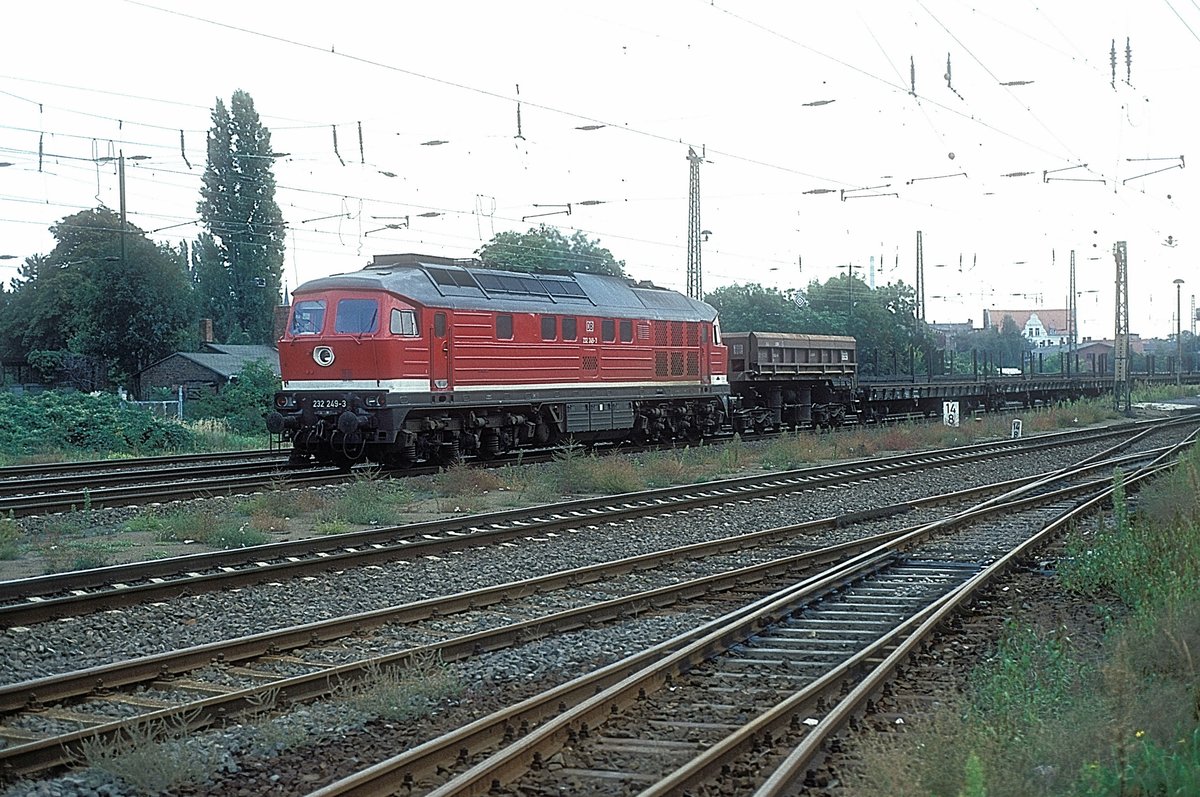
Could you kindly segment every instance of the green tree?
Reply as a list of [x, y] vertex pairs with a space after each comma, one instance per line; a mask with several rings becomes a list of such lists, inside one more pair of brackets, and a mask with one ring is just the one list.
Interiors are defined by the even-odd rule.
[[284, 254], [285, 230], [281, 212], [275, 200], [275, 180], [272, 169], [274, 155], [269, 131], [263, 126], [249, 94], [240, 90], [233, 93], [228, 111], [219, 97], [212, 112], [213, 127], [209, 130], [207, 164], [203, 178], [198, 211], [211, 236], [197, 241], [197, 264], [193, 272], [201, 300], [201, 312], [213, 319], [216, 336], [226, 342], [271, 343], [274, 306], [279, 302]]
[[259, 361], [254, 361], [246, 364], [234, 378], [217, 392], [188, 403], [186, 411], [190, 418], [214, 418], [224, 420], [232, 432], [249, 435], [265, 434], [264, 416], [272, 409], [275, 392], [280, 389], [280, 379], [267, 363]]
[[932, 349], [933, 338], [926, 326], [915, 322], [915, 292], [902, 283], [871, 288], [860, 279], [842, 274], [821, 283], [814, 281], [804, 289], [783, 291], [753, 283], [721, 287], [706, 295], [706, 300], [718, 310], [723, 331], [755, 331], [829, 335], [849, 335], [856, 338], [860, 371], [864, 373], [889, 373], [894, 362], [897, 369], [905, 370], [915, 363], [924, 367], [925, 358]]
[[[78, 293], [80, 288], [79, 271], [71, 272], [72, 266], [84, 264], [83, 260], [76, 264], [66, 260], [53, 260], [48, 256], [39, 254], [27, 258], [21, 267], [19, 277], [13, 280], [14, 292], [11, 302], [12, 315], [6, 326], [7, 348], [16, 358], [25, 359], [31, 351], [40, 350], [67, 351], [80, 323], [76, 310], [79, 304]], [[61, 224], [51, 230], [61, 229]]]
[[768, 332], [816, 332], [805, 328], [812, 320], [794, 300], [795, 294], [790, 295], [772, 287], [766, 287], [756, 283], [724, 286], [706, 294], [705, 301], [718, 310], [722, 330], [729, 332], [763, 331]]
[[544, 224], [525, 233], [509, 232], [500, 233], [475, 252], [486, 268], [531, 272], [538, 271], [572, 271], [624, 276], [624, 261], [616, 260], [609, 250], [599, 245], [598, 239], [589, 240], [583, 232], [577, 230], [569, 239], [556, 228]]
[[[102, 386], [105, 380], [125, 381], [137, 370], [172, 351], [184, 338], [191, 325], [191, 288], [174, 252], [149, 240], [139, 228], [126, 224], [123, 237], [118, 214], [102, 207], [67, 216], [50, 229], [58, 241], [51, 254], [28, 257], [7, 301], [8, 311], [0, 315], [0, 351], [7, 361], [23, 361], [33, 367], [43, 380], [64, 382], [87, 391]], [[122, 260], [122, 236], [125, 254]]]
[[123, 233], [118, 214], [102, 207], [70, 215], [50, 229], [58, 242], [49, 256], [28, 258], [15, 299], [22, 328], [19, 350], [26, 360], [47, 375], [54, 370], [69, 370], [80, 387], [91, 387], [92, 379], [81, 376], [92, 370], [90, 359], [114, 381], [125, 382], [141, 368], [170, 353], [184, 340], [191, 325], [191, 295], [186, 273], [179, 265], [177, 255], [169, 247], [155, 244], [137, 227], [127, 223]]
[[974, 331], [967, 336], [959, 357], [964, 369], [971, 367], [967, 363], [974, 363], [982, 367], [986, 361], [992, 368], [1007, 367], [1019, 367], [1022, 361], [1023, 353], [1031, 348], [1031, 344], [1023, 335], [1013, 319], [1009, 316], [1004, 316], [999, 329], [993, 327]]

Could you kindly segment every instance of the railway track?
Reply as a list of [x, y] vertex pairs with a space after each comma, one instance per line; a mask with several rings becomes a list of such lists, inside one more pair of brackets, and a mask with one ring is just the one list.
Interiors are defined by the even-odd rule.
[[[347, 472], [334, 467], [289, 467], [286, 451], [263, 450], [255, 451], [151, 457], [126, 460], [107, 460], [0, 467], [0, 515], [19, 517], [137, 505], [261, 491], [286, 486], [318, 486], [346, 481]], [[495, 468], [506, 464], [543, 462], [552, 459], [555, 452], [539, 450], [503, 456], [475, 464]], [[415, 476], [436, 474], [437, 466], [419, 466], [397, 471], [387, 471], [388, 476]], [[926, 414], [899, 414], [894, 420], [930, 422]], [[659, 450], [673, 446], [619, 447], [622, 451]], [[766, 433], [753, 439], [766, 440], [783, 433]], [[711, 440], [706, 444], [721, 444], [724, 438]], [[355, 472], [372, 468], [360, 465]]]
[[286, 461], [288, 454], [287, 450], [271, 449], [241, 451], [168, 455], [120, 459], [91, 460], [43, 463], [0, 467], [0, 485], [9, 479], [18, 480], [32, 477], [43, 477], [110, 472], [116, 470], [155, 470], [167, 467], [193, 465], [207, 463], [240, 463], [252, 460]]
[[[1041, 476], [880, 509], [871, 517], [842, 517], [768, 530], [425, 601], [124, 662], [0, 688], [0, 735], [9, 745], [0, 751], [0, 767], [11, 773], [26, 773], [68, 762], [85, 740], [112, 739], [138, 724], [183, 721], [197, 728], [262, 705], [266, 698], [291, 702], [312, 699], [382, 668], [432, 654], [448, 662], [586, 625], [613, 621], [648, 608], [707, 602], [715, 616], [744, 601], [747, 593], [771, 594], [823, 568], [914, 537], [948, 521], [905, 526], [865, 535], [864, 531], [877, 521], [949, 504], [957, 506], [950, 518], [966, 517], [965, 505], [995, 515], [1011, 511], [1020, 493], [1046, 492], [1052, 479], [1073, 478], [1077, 485], [1027, 502], [1061, 502], [1067, 495], [1094, 490], [1107, 479], [1095, 473], [1162, 456], [1155, 450], [1092, 463], [1057, 476]], [[552, 613], [526, 604], [530, 596], [577, 589], [586, 583], [603, 585], [604, 599], [574, 599], [578, 605]], [[394, 634], [396, 652], [343, 662], [347, 638], [371, 639], [377, 648], [376, 629], [385, 624], [404, 627]], [[676, 566], [682, 562], [704, 562], [713, 572], [687, 578], [666, 576], [666, 585], [640, 590], [637, 578], [622, 586], [620, 578]], [[474, 630], [421, 644], [420, 624], [441, 623], [460, 613], [462, 627]], [[847, 542], [803, 551], [815, 530], [846, 527]], [[722, 568], [720, 556], [752, 549], [761, 562]], [[538, 615], [520, 623], [498, 623], [495, 618], [530, 613]], [[481, 613], [494, 615], [489, 629], [479, 630]], [[1001, 494], [980, 504], [981, 496]]]
[[[403, 791], [439, 797], [487, 794], [752, 794], [763, 797], [795, 793], [831, 733], [850, 723], [912, 652], [992, 579], [1080, 514], [1098, 506], [1112, 489], [1099, 481], [1026, 497], [1033, 484], [985, 505], [919, 527], [829, 567], [819, 574], [765, 594], [714, 621], [660, 645], [538, 695], [320, 789], [315, 795], [382, 795]], [[1128, 479], [1131, 486], [1164, 467], [1156, 457]], [[1042, 489], [1073, 479], [1068, 470], [1040, 482]]]
[[[0, 765], [12, 772], [26, 772], [61, 763], [81, 739], [120, 733], [123, 726], [185, 715], [206, 715], [208, 721], [261, 705], [266, 692], [294, 702], [329, 693], [332, 684], [347, 683], [376, 667], [400, 664], [420, 652], [454, 660], [586, 624], [604, 622], [684, 600], [690, 606], [710, 594], [743, 596], [747, 586], [796, 580], [818, 567], [917, 531], [910, 526], [863, 538], [863, 527], [921, 511], [917, 501], [899, 507], [881, 508], [869, 516], [858, 515], [768, 531], [599, 566], [591, 574], [575, 571], [484, 591], [432, 599], [388, 610], [241, 639], [16, 685], [3, 689], [0, 735], [11, 745], [0, 753]], [[365, 634], [382, 624], [443, 623], [456, 610], [465, 613], [461, 623], [474, 631], [456, 634], [447, 641], [444, 623], [433, 630], [440, 642], [424, 644], [410, 627], [400, 636], [395, 653], [348, 663], [334, 654], [322, 667], [298, 652], [338, 640], [337, 651], [344, 653], [347, 637]], [[721, 553], [763, 546], [763, 563], [681, 580], [669, 585], [611, 597], [619, 573], [641, 573], [679, 561], [718, 563]], [[601, 582], [610, 597], [530, 619], [481, 631], [471, 613], [483, 611], [502, 617], [524, 616], [520, 601], [534, 595], [583, 585]], [[1089, 456], [1091, 477], [1079, 469], [1072, 475], [1094, 486], [1104, 483], [1111, 467], [1160, 456], [1156, 450], [1097, 461], [1100, 455]], [[928, 504], [978, 502], [987, 492], [1044, 489], [1046, 477], [952, 496], [930, 498]], [[797, 552], [817, 531], [842, 526], [855, 538], [835, 547]], [[103, 721], [129, 709], [122, 697], [132, 687], [138, 688], [129, 701], [144, 709], [138, 720]], [[181, 693], [203, 694], [205, 698], [168, 709], [166, 695]], [[72, 731], [46, 736], [44, 729], [55, 726]], [[992, 511], [1004, 510], [992, 498]], [[30, 726], [43, 730], [37, 739]]]
[[1179, 421], [1124, 425], [1107, 429], [994, 442], [916, 454], [900, 455], [692, 485], [685, 485], [611, 497], [583, 499], [547, 506], [503, 511], [476, 516], [370, 530], [333, 537], [280, 542], [244, 549], [213, 552], [0, 582], [0, 626], [23, 626], [51, 619], [190, 594], [307, 575], [335, 569], [426, 556], [440, 556], [482, 545], [496, 545], [537, 534], [557, 534], [585, 520], [591, 523], [613, 523], [669, 511], [684, 511], [731, 502], [773, 497], [927, 469], [942, 468], [1074, 444], [1126, 438], [1102, 453], [1109, 454], [1162, 430], [1172, 429]]

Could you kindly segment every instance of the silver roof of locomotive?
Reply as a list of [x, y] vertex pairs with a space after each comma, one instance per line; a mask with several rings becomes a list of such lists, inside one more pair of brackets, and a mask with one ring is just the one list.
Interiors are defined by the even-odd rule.
[[303, 298], [303, 294], [330, 289], [384, 291], [405, 297], [423, 306], [501, 311], [629, 317], [676, 321], [713, 321], [717, 314], [713, 307], [674, 291], [624, 278], [580, 272], [517, 272], [482, 268], [478, 261], [412, 254], [375, 256], [373, 262], [361, 271], [321, 278], [304, 283], [293, 291], [293, 297]]

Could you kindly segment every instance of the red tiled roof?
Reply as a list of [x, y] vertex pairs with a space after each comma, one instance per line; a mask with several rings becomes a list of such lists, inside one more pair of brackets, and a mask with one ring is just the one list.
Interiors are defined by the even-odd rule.
[[1001, 327], [1005, 316], [1011, 317], [1018, 328], [1023, 331], [1032, 315], [1036, 315], [1038, 319], [1049, 335], [1060, 334], [1066, 334], [1069, 330], [1069, 311], [1065, 309], [1038, 308], [1030, 310], [985, 309], [985, 324], [997, 329]]

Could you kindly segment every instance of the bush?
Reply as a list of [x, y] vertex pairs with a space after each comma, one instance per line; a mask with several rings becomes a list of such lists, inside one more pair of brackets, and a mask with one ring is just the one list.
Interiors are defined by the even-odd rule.
[[188, 448], [192, 442], [190, 433], [176, 422], [156, 417], [138, 406], [125, 402], [110, 394], [85, 394], [72, 391], [49, 391], [31, 396], [0, 393], [0, 415], [6, 422], [0, 426], [0, 450], [15, 456], [36, 456], [64, 450], [93, 455], [121, 454], [134, 455], [156, 454]]
[[230, 431], [240, 434], [260, 434], [265, 432], [264, 416], [270, 411], [275, 393], [280, 387], [280, 381], [268, 365], [258, 360], [245, 365], [236, 377], [214, 394], [206, 396], [185, 404], [185, 413], [189, 419], [222, 419]]

